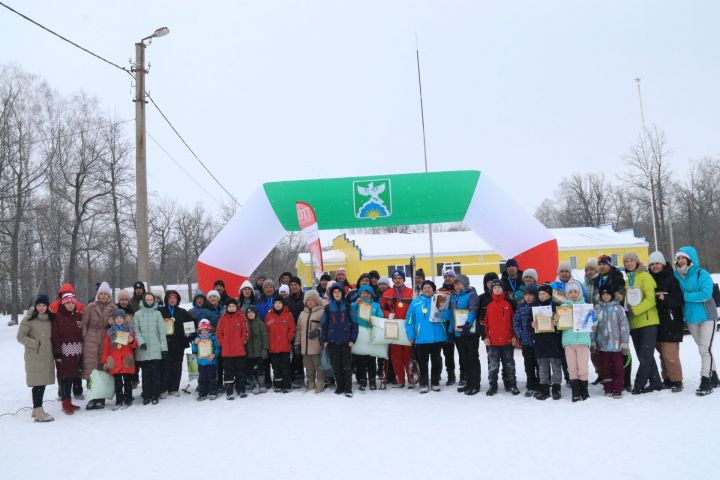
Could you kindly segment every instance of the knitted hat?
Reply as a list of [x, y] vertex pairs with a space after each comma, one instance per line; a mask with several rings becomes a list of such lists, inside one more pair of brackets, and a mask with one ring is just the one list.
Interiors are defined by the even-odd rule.
[[518, 268], [519, 266], [518, 261], [513, 258], [509, 259], [505, 262], [505, 264], [506, 268], [511, 267], [513, 267]]
[[289, 294], [290, 293], [290, 289], [288, 285], [287, 285], [284, 284], [280, 286], [278, 290], [278, 293], [285, 293]]
[[133, 285], [133, 289], [141, 289], [145, 290], [145, 286], [143, 282], [142, 281], [138, 281]]
[[332, 280], [331, 276], [327, 273], [323, 273], [320, 278], [320, 281], [328, 281]]
[[503, 284], [500, 280], [496, 279], [491, 282], [491, 289], [492, 289], [497, 286], [503, 288]]
[[51, 305], [50, 304], [50, 300], [48, 295], [42, 294], [35, 299], [34, 305], [36, 306], [39, 304], [43, 304], [47, 306]]
[[455, 278], [455, 283], [457, 283], [458, 282], [462, 284], [465, 289], [469, 288], [470, 284], [469, 278], [466, 275], [462, 274], [457, 274]]
[[635, 252], [626, 252], [623, 256], [623, 264], [624, 264], [626, 260], [631, 259], [635, 261], [638, 265], [641, 264], [638, 254]]
[[222, 286], [224, 288], [225, 288], [225, 284], [223, 280], [219, 279], [214, 282], [213, 287]]
[[116, 309], [113, 315], [113, 318], [118, 317], [126, 318], [127, 315], [125, 311], [121, 309]]
[[208, 299], [212, 297], [216, 297], [216, 298], [220, 299], [221, 297], [218, 291], [213, 289], [213, 290], [210, 291], [207, 296]]
[[372, 271], [368, 272], [368, 276], [372, 279], [379, 279], [380, 277], [379, 273], [375, 270], [370, 270]]
[[543, 284], [538, 287], [538, 293], [540, 292], [544, 292], [548, 294], [550, 296], [552, 296], [553, 289], [551, 285], [547, 284]]
[[266, 279], [262, 284], [263, 288], [267, 286], [270, 286], [275, 287], [275, 284], [273, 280], [271, 279]]
[[378, 282], [378, 284], [384, 284], [390, 287], [392, 286], [392, 282], [390, 278], [386, 277], [381, 277]]
[[595, 270], [598, 270], [598, 261], [594, 258], [589, 258], [585, 266], [586, 270], [587, 268], [591, 268]]
[[112, 295], [112, 291], [108, 283], [106, 282], [102, 282], [98, 288], [97, 292], [98, 294], [103, 293], [107, 293], [108, 295]]
[[456, 273], [452, 268], [448, 268], [444, 270], [443, 275], [444, 276], [450, 276], [454, 278], [455, 278], [457, 274]]
[[609, 266], [612, 266], [612, 258], [609, 256], [605, 255], [601, 255], [598, 259], [598, 264], [605, 264]]
[[681, 257], [682, 257], [687, 259], [689, 263], [692, 263], [692, 259], [689, 254], [681, 250], [675, 254], [675, 261], [679, 260], [677, 259]]
[[230, 297], [232, 298], [228, 298], [225, 304], [226, 307], [231, 304], [236, 306], [237, 308], [238, 304], [238, 300], [234, 298]]
[[557, 270], [558, 274], [563, 271], [572, 272], [572, 270], [571, 266], [569, 262], [560, 262]]
[[396, 269], [392, 272], [391, 277], [392, 278], [396, 277], [394, 276], [401, 276], [404, 281], [406, 277], [404, 270], [398, 269]]
[[648, 264], [651, 265], [655, 263], [661, 264], [662, 265], [666, 265], [666, 260], [663, 254], [659, 251], [654, 251], [656, 252], [651, 253], [649, 257]]
[[536, 284], [532, 284], [528, 286], [524, 289], [524, 294], [537, 296], [538, 292], [538, 288]]
[[529, 268], [523, 271], [523, 278], [528, 277], [533, 278], [537, 283], [538, 279], [538, 275], [536, 270], [532, 268]]
[[238, 291], [239, 294], [241, 294], [242, 290], [245, 288], [249, 288], [252, 290], [253, 290], [253, 286], [251, 282], [249, 280], [245, 280], [241, 285]]
[[582, 293], [582, 287], [579, 282], [575, 280], [572, 280], [568, 281], [565, 287], [565, 292], [568, 293], [572, 291], [574, 291], [578, 293]]
[[336, 270], [336, 277], [337, 275], [338, 274], [346, 274], [346, 269], [342, 267], [341, 267]]
[[75, 295], [71, 293], [66, 293], [62, 296], [61, 303], [62, 304], [63, 304], [71, 302], [76, 302], [77, 300]]
[[415, 277], [419, 277], [423, 279], [425, 279], [425, 274], [423, 269], [421, 268], [415, 272]]
[[291, 276], [289, 283], [295, 283], [301, 286], [302, 286], [302, 282], [299, 277], [295, 276]]
[[422, 284], [423, 289], [425, 285], [430, 285], [432, 289], [432, 290], [434, 293], [437, 289], [436, 284], [430, 280], [425, 280]]
[[198, 326], [198, 330], [206, 329], [207, 330], [211, 330], [213, 329], [212, 325], [210, 321], [206, 319], [203, 319], [199, 322]]
[[600, 296], [601, 296], [606, 293], [614, 297], [615, 293], [616, 293], [614, 288], [611, 287], [613, 286], [603, 286], [600, 290], [599, 292]]
[[248, 312], [253, 311], [257, 318], [258, 313], [258, 309], [257, 309], [256, 305], [251, 304], [246, 306], [245, 305], [244, 310], [246, 315], [246, 317]]
[[122, 300], [123, 299], [130, 300], [130, 294], [127, 290], [123, 289], [119, 291], [118, 296], [118, 301]]

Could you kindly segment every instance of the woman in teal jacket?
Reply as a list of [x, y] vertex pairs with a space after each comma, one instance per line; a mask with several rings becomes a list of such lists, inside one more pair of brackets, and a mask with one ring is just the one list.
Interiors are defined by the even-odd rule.
[[698, 347], [701, 358], [701, 383], [695, 394], [702, 396], [712, 393], [713, 387], [720, 387], [720, 383], [716, 370], [716, 364], [712, 351], [715, 326], [718, 317], [716, 306], [712, 298], [713, 282], [712, 278], [706, 270], [700, 267], [699, 259], [696, 249], [691, 246], [684, 246], [675, 254], [676, 268], [675, 275], [679, 282], [682, 290], [685, 303], [683, 309], [684, 317], [690, 333]]
[[447, 336], [443, 322], [430, 322], [431, 306], [436, 287], [432, 281], [427, 280], [422, 283], [421, 295], [412, 302], [409, 308], [405, 326], [408, 338], [415, 346], [420, 372], [420, 394], [429, 392], [428, 383], [428, 364], [430, 359], [432, 365], [430, 383], [433, 391], [440, 391], [439, 383], [442, 370], [442, 359], [440, 354], [443, 344], [447, 342]]
[[[355, 367], [356, 379], [358, 383], [360, 391], [364, 391], [368, 386], [368, 378], [369, 380], [369, 390], [377, 390], [377, 385], [376, 381], [377, 375], [377, 364], [376, 357], [369, 355], [362, 355], [352, 354], [353, 363]], [[357, 323], [359, 328], [369, 329], [371, 325], [369, 321], [360, 317], [359, 312], [361, 303], [370, 304], [370, 316], [380, 317], [384, 317], [382, 310], [379, 304], [373, 301], [373, 297], [374, 293], [372, 287], [368, 285], [362, 285], [357, 292], [358, 298], [350, 305], [351, 318], [353, 322]]]
[[142, 396], [144, 406], [150, 403], [154, 405], [158, 403], [161, 385], [161, 368], [162, 362], [167, 356], [168, 349], [166, 336], [167, 330], [162, 317], [155, 305], [155, 295], [148, 291], [144, 296], [139, 310], [134, 317], [135, 330], [138, 347], [136, 354], [136, 359], [142, 370]]

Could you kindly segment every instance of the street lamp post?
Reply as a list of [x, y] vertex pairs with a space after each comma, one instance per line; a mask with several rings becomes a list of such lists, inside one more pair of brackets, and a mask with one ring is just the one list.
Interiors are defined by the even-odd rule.
[[151, 35], [142, 39], [135, 46], [136, 59], [131, 71], [135, 74], [135, 81], [136, 91], [134, 100], [135, 106], [136, 140], [136, 220], [137, 254], [138, 276], [140, 281], [145, 281], [148, 292], [151, 288], [148, 219], [147, 173], [146, 164], [145, 93], [145, 76], [148, 72], [145, 68], [145, 54], [146, 42], [151, 43], [153, 38], [161, 37], [167, 35], [170, 30], [166, 27], [160, 27]]

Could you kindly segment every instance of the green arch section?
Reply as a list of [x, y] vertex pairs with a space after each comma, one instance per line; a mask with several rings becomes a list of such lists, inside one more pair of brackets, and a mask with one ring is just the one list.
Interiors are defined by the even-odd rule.
[[373, 176], [337, 178], [264, 183], [263, 187], [270, 203], [279, 220], [287, 231], [299, 231], [295, 202], [306, 202], [314, 208], [320, 229], [362, 228], [462, 221], [473, 196], [480, 174], [478, 170], [455, 171]]

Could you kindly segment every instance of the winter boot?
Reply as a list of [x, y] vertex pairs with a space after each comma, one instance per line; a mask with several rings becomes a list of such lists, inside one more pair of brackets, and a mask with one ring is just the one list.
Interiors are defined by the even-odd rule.
[[366, 390], [367, 386], [367, 380], [360, 380], [358, 383], [358, 387], [361, 392]]
[[208, 397], [208, 395], [201, 394], [197, 397], [197, 401], [203, 401], [207, 399]]
[[369, 381], [369, 390], [373, 391], [376, 390], [377, 390], [377, 384], [375, 379], [374, 378]]
[[699, 388], [696, 391], [696, 395], [701, 396], [710, 395], [713, 391], [712, 386], [712, 382], [711, 377], [706, 377], [702, 376]]
[[259, 375], [258, 378], [256, 385], [258, 387], [258, 391], [261, 395], [262, 394], [267, 392], [267, 388], [265, 382], [265, 376], [263, 375]]
[[40, 423], [51, 422], [55, 419], [51, 415], [47, 414], [42, 407], [33, 408], [32, 415], [34, 421]]
[[717, 371], [713, 370], [711, 373], [711, 387], [714, 388], [720, 388], [720, 379], [718, 375]]
[[551, 387], [547, 384], [540, 384], [536, 394], [534, 397], [538, 400], [545, 400], [549, 398], [550, 396], [549, 392]]
[[671, 390], [673, 393], [677, 393], [682, 391], [683, 389], [683, 382], [679, 381], [681, 382], [672, 382]]
[[497, 383], [491, 383], [488, 390], [486, 391], [486, 395], [489, 396], [494, 396], [498, 391], [498, 387]]
[[572, 397], [571, 399], [573, 403], [574, 403], [581, 400], [580, 389], [580, 381], [576, 379], [571, 381]]
[[579, 383], [579, 390], [582, 402], [588, 399], [589, 398], [588, 385], [588, 381], [586, 380], [584, 381], [580, 380]]
[[[458, 383], [458, 391], [463, 391], [467, 386], [467, 382], [466, 381], [461, 379]], [[464, 389], [463, 390], [459, 390], [462, 389]]]
[[599, 375], [592, 383], [592, 385], [597, 385], [603, 382], [603, 380]]
[[553, 384], [552, 387], [552, 396], [553, 400], [557, 400], [561, 399], [561, 384]]
[[451, 386], [455, 384], [456, 382], [456, 377], [454, 373], [449, 373], [448, 376], [447, 383], [446, 381], [446, 386]]
[[506, 391], [510, 392], [513, 396], [521, 394], [515, 383], [511, 383], [506, 389]]
[[437, 392], [441, 391], [440, 386], [438, 385], [431, 385], [431, 390], [435, 392]]
[[353, 396], [353, 395], [352, 391], [347, 391], [344, 393], [347, 398], [352, 398]]
[[225, 384], [225, 391], [227, 400], [234, 400], [234, 386], [233, 382], [230, 382]]
[[69, 399], [64, 399], [66, 400], [62, 400], [62, 408], [63, 412], [67, 415], [71, 415], [74, 413], [74, 409], [72, 407], [71, 400]]
[[421, 385], [419, 389], [419, 393], [423, 394], [427, 394], [429, 392], [429, 388], [428, 385]]
[[464, 390], [464, 394], [469, 396], [473, 396], [479, 393], [480, 391], [479, 389], [475, 388], [467, 388]]

